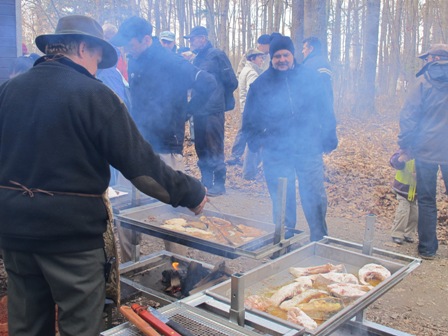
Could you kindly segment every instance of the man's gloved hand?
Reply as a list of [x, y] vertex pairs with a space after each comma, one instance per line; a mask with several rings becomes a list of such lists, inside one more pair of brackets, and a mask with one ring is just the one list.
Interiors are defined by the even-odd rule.
[[194, 208], [189, 208], [189, 210], [193, 212], [195, 215], [199, 215], [203, 210], [205, 206], [208, 201], [208, 199], [206, 195], [207, 191], [207, 188], [206, 188], [204, 198], [199, 205]]

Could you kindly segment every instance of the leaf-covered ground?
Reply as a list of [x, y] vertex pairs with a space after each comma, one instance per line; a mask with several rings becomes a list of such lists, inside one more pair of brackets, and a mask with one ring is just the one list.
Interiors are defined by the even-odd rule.
[[[371, 117], [361, 119], [344, 116], [338, 116], [338, 131], [339, 145], [336, 151], [324, 157], [326, 169], [326, 187], [328, 198], [328, 216], [344, 218], [361, 218], [370, 213], [376, 215], [378, 228], [388, 230], [393, 219], [397, 201], [391, 190], [391, 185], [396, 171], [389, 164], [389, 157], [397, 150], [398, 118], [396, 113], [392, 115], [377, 114]], [[226, 184], [228, 188], [243, 190], [249, 194], [259, 194], [268, 195], [262, 172], [262, 166], [255, 181], [247, 181], [242, 178], [242, 166], [228, 166]], [[447, 241], [448, 235], [448, 197], [444, 194], [445, 188], [440, 175], [439, 179], [437, 199], [438, 207], [438, 236], [442, 243]], [[239, 126], [240, 118], [238, 110], [226, 113], [226, 126], [225, 149], [226, 158], [231, 158], [231, 148]], [[192, 141], [187, 140], [184, 152], [188, 171], [199, 179], [200, 175], [196, 164], [197, 160]], [[189, 139], [189, 132], [187, 127], [187, 139]]]
[[[388, 235], [397, 203], [390, 187], [395, 172], [389, 165], [389, 158], [397, 148], [396, 139], [398, 132], [398, 118], [396, 114], [391, 115], [381, 114], [365, 119], [342, 116], [338, 116], [339, 148], [324, 158], [326, 167], [326, 185], [329, 204], [327, 217], [337, 221], [337, 227], [332, 223], [332, 233], [336, 237], [351, 239], [354, 231], [362, 236], [362, 230], [358, 227], [368, 213], [376, 215], [376, 228], [382, 235], [377, 235], [375, 246], [407, 255], [416, 256], [415, 244], [407, 244], [400, 247], [392, 243]], [[448, 204], [443, 181], [439, 180], [438, 195], [438, 237], [441, 245], [445, 247], [435, 261], [425, 262], [414, 272], [391, 291], [372, 304], [366, 313], [369, 320], [417, 335], [448, 335], [448, 321], [445, 310], [440, 305], [448, 299], [448, 289], [444, 275], [446, 271], [446, 246], [448, 238], [447, 222], [448, 214]], [[237, 192], [241, 197], [255, 204], [262, 204], [264, 213], [270, 211], [267, 191], [262, 173], [262, 166], [255, 182], [242, 179], [242, 168], [238, 166], [228, 166], [226, 187]], [[226, 127], [225, 148], [226, 158], [230, 158], [231, 147], [239, 126], [240, 116], [238, 110], [226, 113]], [[189, 139], [188, 127], [184, 153], [187, 171], [196, 177], [200, 177], [193, 143]], [[255, 268], [256, 262], [243, 257], [228, 262], [235, 269], [245, 270]], [[147, 254], [164, 247], [156, 239], [147, 236], [142, 245], [142, 253]], [[219, 257], [191, 250], [188, 256], [213, 264], [221, 258]], [[6, 294], [6, 276], [0, 258], [0, 297]], [[115, 311], [113, 324], [117, 325], [125, 320]], [[237, 200], [229, 202], [231, 207], [246, 206]]]

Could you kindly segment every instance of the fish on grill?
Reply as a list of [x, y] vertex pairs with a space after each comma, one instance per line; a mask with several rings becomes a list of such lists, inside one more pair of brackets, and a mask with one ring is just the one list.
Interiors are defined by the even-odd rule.
[[370, 285], [375, 286], [387, 278], [391, 276], [391, 272], [383, 266], [378, 264], [371, 263], [365, 265], [359, 270], [358, 275], [360, 283], [366, 285]]
[[289, 271], [293, 276], [297, 277], [314, 274], [317, 274], [333, 272], [345, 272], [345, 266], [342, 264], [338, 265], [334, 265], [330, 263], [328, 263], [328, 264], [316, 266], [308, 267], [291, 267], [290, 266]]
[[283, 301], [279, 306], [281, 309], [288, 310], [299, 305], [299, 304], [306, 303], [314, 299], [326, 297], [329, 297], [329, 294], [325, 291], [313, 289], [309, 289], [296, 296], [288, 300]]
[[265, 231], [241, 224], [239, 225], [235, 225], [225, 219], [214, 217], [201, 216], [198, 221], [191, 221], [184, 218], [173, 218], [165, 220], [161, 227], [170, 230], [184, 233], [202, 239], [208, 239], [218, 243], [227, 244], [234, 246], [239, 246], [257, 238], [258, 237], [266, 233]]
[[317, 274], [313, 282], [313, 287], [318, 289], [327, 290], [327, 286], [334, 283], [344, 283], [359, 284], [358, 278], [354, 275], [349, 273], [337, 273], [329, 272], [331, 273]]
[[272, 304], [270, 300], [268, 298], [258, 295], [250, 295], [245, 299], [244, 304], [247, 308], [252, 309], [257, 309], [262, 311], [266, 311]]
[[367, 285], [356, 284], [342, 283], [334, 283], [336, 284], [331, 284], [327, 286], [330, 293], [331, 294], [344, 300], [344, 302], [348, 302], [353, 301], [362, 296], [371, 289], [374, 287]]
[[294, 282], [289, 284], [282, 287], [273, 294], [270, 299], [271, 303], [275, 306], [279, 306], [284, 300], [289, 299], [301, 293], [310, 287], [304, 286], [303, 284], [296, 282]]
[[307, 276], [301, 276], [295, 279], [294, 281], [300, 283], [304, 286], [306, 286], [309, 288], [311, 288], [313, 285], [314, 281], [317, 276], [318, 275], [309, 275]]
[[291, 322], [295, 323], [308, 329], [315, 329], [318, 327], [317, 323], [299, 308], [298, 307], [294, 307], [289, 310], [288, 311], [287, 316], [287, 320]]
[[303, 303], [298, 305], [298, 309], [299, 308], [308, 316], [314, 320], [324, 321], [327, 320], [342, 309], [345, 307], [341, 299], [336, 298], [332, 297], [328, 297], [326, 298], [319, 298], [311, 300], [307, 303]]

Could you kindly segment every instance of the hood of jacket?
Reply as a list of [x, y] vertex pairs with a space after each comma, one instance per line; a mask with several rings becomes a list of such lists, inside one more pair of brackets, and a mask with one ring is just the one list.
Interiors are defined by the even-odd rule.
[[437, 61], [431, 62], [425, 65], [416, 75], [417, 78], [423, 74], [425, 74], [426, 79], [434, 81], [443, 82], [448, 82], [448, 60], [444, 60], [442, 61]]

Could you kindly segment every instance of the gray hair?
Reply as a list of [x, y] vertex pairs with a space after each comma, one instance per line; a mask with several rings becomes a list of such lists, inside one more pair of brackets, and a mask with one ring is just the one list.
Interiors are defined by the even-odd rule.
[[85, 42], [87, 44], [87, 48], [92, 48], [98, 46], [94, 42], [89, 40], [89, 38], [79, 36], [67, 35], [66, 36], [62, 36], [56, 41], [47, 45], [45, 49], [45, 53], [49, 55], [55, 55], [59, 54], [64, 55], [76, 55], [78, 51], [79, 46], [81, 42]]

